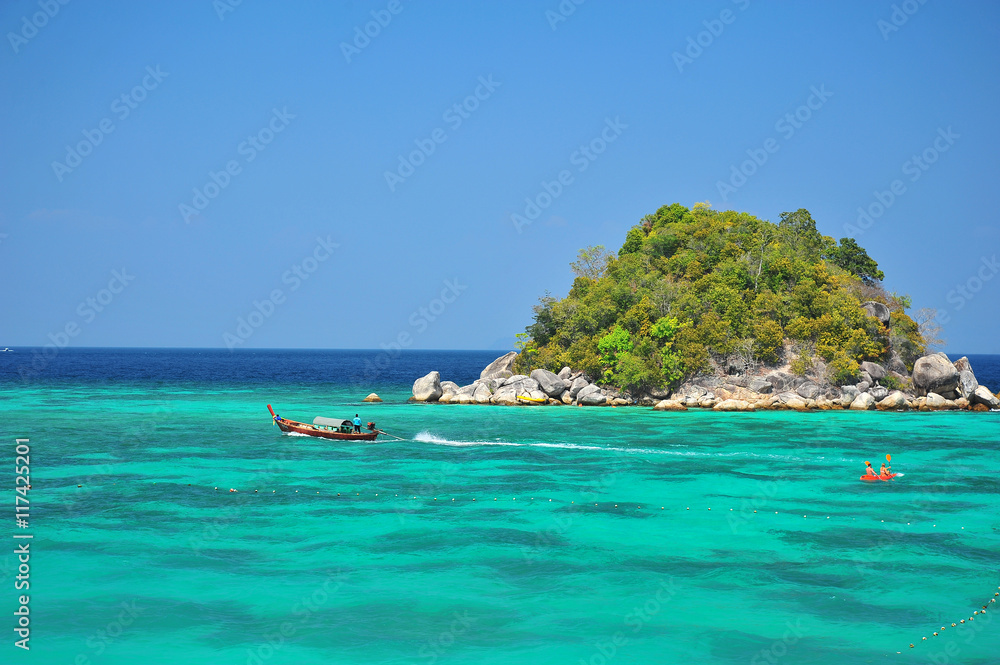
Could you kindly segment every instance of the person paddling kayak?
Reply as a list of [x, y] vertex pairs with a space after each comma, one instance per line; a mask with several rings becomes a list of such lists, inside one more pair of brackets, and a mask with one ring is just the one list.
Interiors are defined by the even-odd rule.
[[891, 461], [891, 456], [886, 454], [886, 462], [882, 463], [879, 473], [876, 473], [870, 461], [865, 461], [866, 468], [865, 472], [859, 479], [863, 481], [870, 482], [891, 481], [903, 474], [893, 473], [887, 463]]

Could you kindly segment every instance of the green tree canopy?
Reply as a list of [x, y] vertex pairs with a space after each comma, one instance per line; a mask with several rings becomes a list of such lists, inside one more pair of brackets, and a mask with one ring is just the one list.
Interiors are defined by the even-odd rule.
[[[658, 386], [670, 386], [702, 371], [787, 362], [786, 349], [795, 344], [803, 356], [826, 362], [832, 380], [845, 381], [856, 375], [859, 361], [888, 361], [890, 347], [902, 354], [908, 366], [923, 352], [924, 342], [917, 325], [905, 312], [908, 298], [884, 292], [878, 282], [885, 276], [863, 248], [850, 238], [837, 241], [821, 234], [807, 209], [782, 214], [778, 225], [738, 211], [716, 211], [701, 203], [690, 209], [675, 203], [643, 217], [628, 233], [617, 257], [602, 246], [585, 247], [571, 266], [576, 278], [566, 298], [544, 296], [535, 308], [534, 322], [525, 329], [530, 341], [524, 348], [534, 349], [533, 366], [557, 371], [567, 364], [625, 390], [639, 391]], [[873, 299], [885, 303], [892, 313], [888, 328], [864, 313], [859, 303]], [[519, 357], [519, 370], [529, 369]]]
[[884, 272], [878, 269], [878, 264], [870, 257], [865, 249], [858, 245], [854, 238], [842, 238], [839, 245], [828, 252], [827, 257], [834, 264], [858, 277], [867, 284], [884, 279]]
[[602, 245], [588, 247], [580, 250], [576, 261], [570, 263], [570, 265], [575, 275], [593, 280], [597, 280], [603, 276], [613, 255]]

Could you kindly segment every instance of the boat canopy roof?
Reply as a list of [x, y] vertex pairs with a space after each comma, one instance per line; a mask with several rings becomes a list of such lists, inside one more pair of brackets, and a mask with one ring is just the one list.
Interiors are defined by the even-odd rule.
[[332, 427], [341, 427], [343, 426], [352, 427], [352, 424], [350, 420], [343, 420], [319, 416], [314, 418], [313, 423], [315, 425], [320, 425]]

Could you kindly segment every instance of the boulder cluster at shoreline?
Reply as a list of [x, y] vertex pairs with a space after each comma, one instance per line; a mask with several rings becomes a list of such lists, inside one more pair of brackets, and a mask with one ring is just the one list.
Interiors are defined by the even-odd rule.
[[599, 384], [582, 372], [564, 366], [557, 374], [545, 369], [534, 369], [527, 375], [513, 373], [517, 353], [511, 351], [485, 367], [478, 379], [465, 387], [441, 378], [439, 372], [433, 371], [413, 382], [412, 401], [458, 404], [616, 406], [650, 406], [657, 410], [680, 411], [696, 408], [724, 411], [788, 410], [802, 411], [819, 410], [939, 411], [952, 410], [987, 411], [1000, 408], [1000, 397], [978, 383], [967, 357], [952, 362], [945, 353], [934, 353], [919, 358], [914, 365], [909, 390], [892, 390], [882, 384], [894, 382], [886, 377], [900, 377], [899, 371], [891, 371], [876, 363], [862, 362], [859, 383], [839, 386], [782, 371], [773, 371], [758, 376], [714, 375], [694, 377], [674, 390], [654, 390], [635, 396]]

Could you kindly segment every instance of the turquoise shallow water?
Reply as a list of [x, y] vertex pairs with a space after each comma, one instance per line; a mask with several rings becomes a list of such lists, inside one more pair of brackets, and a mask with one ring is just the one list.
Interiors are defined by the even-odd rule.
[[[647, 409], [523, 408], [405, 404], [405, 389], [385, 387], [386, 404], [362, 405], [352, 386], [198, 385], [179, 381], [168, 384], [68, 382], [4, 390], [9, 463], [15, 436], [30, 437], [32, 449], [32, 658], [45, 663], [732, 663], [998, 663], [1000, 623], [971, 613], [990, 601], [1000, 584], [1000, 414], [755, 413], [657, 413]], [[360, 414], [406, 441], [361, 445], [282, 435], [269, 423], [268, 401], [286, 418]], [[880, 460], [889, 452], [902, 478], [888, 485], [859, 482], [864, 459]], [[15, 557], [0, 557], [4, 607], [16, 608], [12, 585]]]

